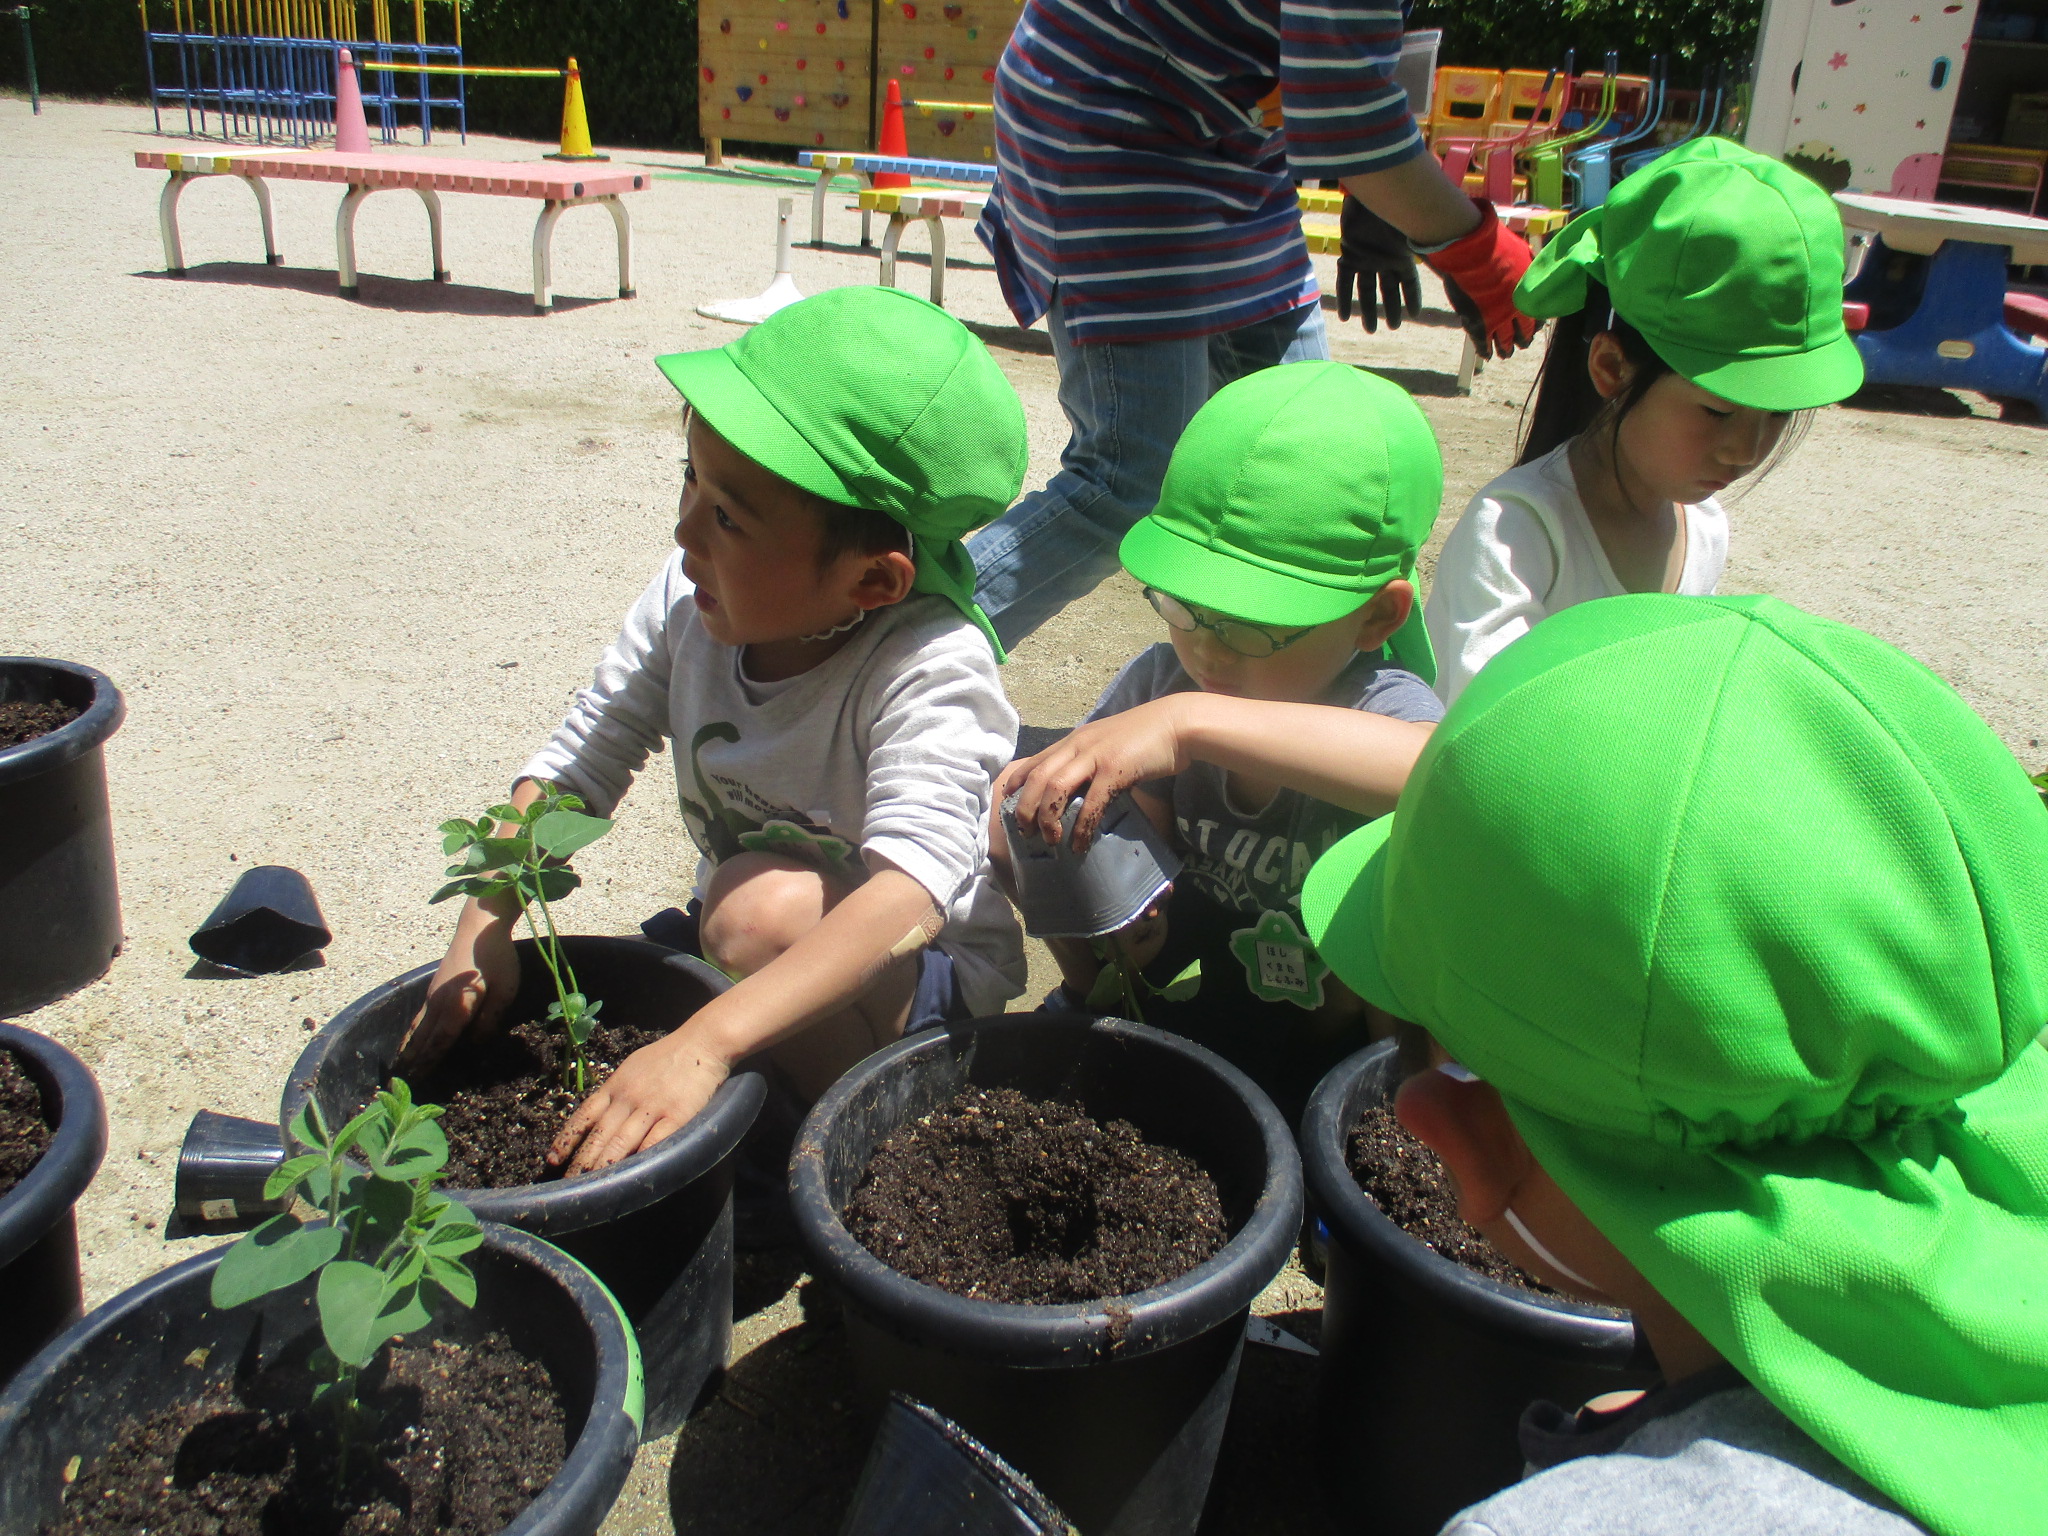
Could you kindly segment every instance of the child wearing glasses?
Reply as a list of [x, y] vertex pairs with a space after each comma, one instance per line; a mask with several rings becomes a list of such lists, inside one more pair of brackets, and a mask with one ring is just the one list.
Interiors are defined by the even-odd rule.
[[[1019, 790], [1018, 817], [1055, 839], [1068, 801], [1086, 795], [1072, 836], [1085, 848], [1110, 797], [1127, 787], [1186, 861], [1167, 898], [1110, 941], [1051, 940], [1064, 980], [1048, 1006], [1082, 1008], [1110, 955], [1140, 970], [1145, 1021], [1195, 1039], [1246, 1070], [1292, 1120], [1326, 1068], [1368, 1040], [1364, 1006], [1322, 962], [1301, 928], [1300, 895], [1310, 865], [1337, 840], [1392, 807], [1442, 708], [1411, 574], [1442, 497], [1441, 457], [1427, 421], [1408, 394], [1380, 377], [1333, 362], [1305, 362], [1269, 368], [1225, 387], [1196, 414], [1174, 451], [1156, 508], [1123, 539], [1119, 556], [1168, 627], [1168, 637], [1128, 663], [1078, 729], [1045, 752], [1012, 764], [997, 781], [996, 802]], [[1191, 997], [1160, 995], [1198, 961], [1200, 982]], [[990, 852], [1005, 880], [1008, 848], [997, 819]]]

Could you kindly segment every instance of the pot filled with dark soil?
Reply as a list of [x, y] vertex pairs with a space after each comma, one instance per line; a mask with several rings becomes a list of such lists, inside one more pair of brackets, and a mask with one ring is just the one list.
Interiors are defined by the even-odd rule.
[[81, 1316], [82, 1296], [74, 1207], [101, 1164], [107, 1142], [107, 1115], [94, 1077], [75, 1055], [41, 1034], [0, 1022], [0, 1298], [5, 1301], [6, 1323], [0, 1330], [0, 1384], [49, 1340]]
[[[542, 1236], [586, 1264], [618, 1299], [638, 1334], [647, 1376], [646, 1431], [650, 1438], [674, 1430], [724, 1369], [731, 1337], [733, 1249], [731, 1198], [734, 1151], [759, 1109], [766, 1087], [756, 1073], [735, 1073], [691, 1124], [653, 1147], [592, 1174], [563, 1180], [542, 1154], [584, 1095], [563, 1084], [559, 1038], [542, 1020], [554, 993], [531, 941], [520, 941], [521, 988], [507, 1016], [512, 1025], [492, 1041], [462, 1047], [412, 1085], [419, 1099], [441, 1105], [451, 1156], [441, 1186], [478, 1216]], [[586, 992], [603, 1003], [601, 1021], [587, 1043], [593, 1089], [627, 1054], [671, 1031], [730, 983], [704, 962], [640, 940], [572, 936], [562, 941]], [[407, 1026], [422, 1002], [436, 967], [428, 964], [351, 1003], [316, 1035], [291, 1071], [279, 1115], [286, 1127], [311, 1095], [333, 1125], [343, 1124], [386, 1080]]]
[[1200, 1517], [1232, 1393], [1250, 1303], [1286, 1262], [1301, 1220], [1299, 1164], [1279, 1113], [1243, 1074], [1193, 1043], [1128, 1021], [1036, 1014], [982, 1020], [914, 1034], [853, 1068], [817, 1104], [798, 1138], [791, 1166], [792, 1205], [816, 1271], [843, 1294], [854, 1361], [874, 1401], [897, 1391], [944, 1414], [1035, 1484], [1087, 1536], [1193, 1532]]
[[221, 1249], [171, 1267], [98, 1308], [39, 1355], [0, 1397], [0, 1529], [23, 1536], [125, 1536], [144, 1528], [155, 1536], [356, 1536], [374, 1532], [398, 1536], [586, 1536], [599, 1528], [629, 1473], [639, 1439], [640, 1369], [632, 1334], [610, 1298], [582, 1267], [528, 1234], [487, 1226], [484, 1245], [469, 1256], [478, 1301], [385, 1348], [361, 1378], [362, 1414], [342, 1460], [332, 1410], [312, 1403], [320, 1329], [311, 1280], [243, 1306], [214, 1308], [208, 1294]]
[[1523, 1410], [1541, 1398], [1572, 1408], [1603, 1392], [1651, 1384], [1656, 1378], [1654, 1360], [1628, 1312], [1568, 1300], [1524, 1273], [1456, 1214], [1456, 1195], [1439, 1160], [1400, 1126], [1390, 1107], [1401, 1076], [1395, 1043], [1386, 1040], [1339, 1063], [1318, 1086], [1304, 1114], [1300, 1145], [1311, 1203], [1326, 1234], [1327, 1251], [1317, 1408], [1319, 1452], [1333, 1516], [1341, 1528], [1395, 1536], [1432, 1536], [1452, 1513], [1519, 1479], [1524, 1465], [1516, 1433]]
[[102, 975], [119, 949], [122, 938], [103, 748], [125, 718], [125, 701], [107, 677], [88, 667], [44, 658], [0, 657], [0, 1015], [22, 1014], [78, 989]]

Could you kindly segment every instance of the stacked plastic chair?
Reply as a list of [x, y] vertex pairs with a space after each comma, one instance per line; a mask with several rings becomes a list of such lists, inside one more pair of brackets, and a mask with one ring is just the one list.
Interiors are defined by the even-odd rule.
[[1619, 180], [1643, 168], [1673, 148], [1712, 132], [1719, 121], [1725, 96], [1726, 64], [1716, 64], [1709, 73], [1703, 76], [1691, 123], [1675, 137], [1667, 139], [1650, 148], [1637, 151], [1621, 158], [1615, 180]]
[[1603, 139], [1569, 158], [1566, 168], [1569, 205], [1574, 213], [1603, 204], [1612, 187], [1614, 151], [1643, 141], [1658, 127], [1665, 106], [1666, 78], [1662, 56], [1653, 56], [1650, 81], [1645, 91], [1644, 105], [1633, 123], [1614, 136]]
[[[1528, 191], [1530, 203], [1552, 208], [1566, 208], [1565, 166], [1568, 154], [1603, 135], [1613, 117], [1618, 93], [1617, 54], [1609, 52], [1605, 74], [1599, 79], [1597, 100], [1590, 112], [1590, 121], [1576, 131], [1562, 132], [1528, 151]], [[1580, 88], [1592, 84], [1590, 76], [1571, 79], [1569, 55], [1567, 63], [1567, 102], [1571, 102]], [[1560, 114], [1561, 126], [1566, 120], [1566, 114]]]

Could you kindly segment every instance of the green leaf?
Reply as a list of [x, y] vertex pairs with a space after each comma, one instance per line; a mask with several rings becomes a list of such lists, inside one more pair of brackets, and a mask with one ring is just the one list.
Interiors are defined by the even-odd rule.
[[380, 1121], [381, 1113], [377, 1106], [373, 1105], [362, 1110], [343, 1127], [326, 1149], [329, 1159], [337, 1158], [357, 1143], [366, 1132]]
[[475, 830], [471, 822], [463, 818], [453, 818], [440, 823], [436, 829], [447, 836], [467, 836]]
[[482, 1229], [470, 1222], [454, 1221], [436, 1227], [425, 1240], [430, 1252], [441, 1257], [451, 1259], [476, 1249], [483, 1241]]
[[396, 1177], [412, 1182], [437, 1172], [446, 1166], [450, 1153], [445, 1133], [432, 1119], [417, 1121], [382, 1152], [383, 1167]]
[[515, 806], [507, 802], [492, 806], [485, 812], [485, 816], [494, 822], [513, 824], [519, 824], [523, 819], [523, 813]]
[[291, 1121], [288, 1128], [291, 1136], [299, 1144], [324, 1150], [328, 1144], [324, 1131], [324, 1119], [318, 1115], [317, 1102], [310, 1096]]
[[1106, 964], [1101, 969], [1085, 1000], [1085, 1006], [1091, 1009], [1115, 1009], [1123, 999], [1123, 979], [1120, 967], [1114, 964]]
[[316, 1296], [326, 1344], [341, 1363], [359, 1369], [366, 1365], [389, 1334], [379, 1330], [385, 1299], [384, 1277], [374, 1266], [356, 1261], [335, 1261], [322, 1270]]
[[331, 1260], [341, 1249], [344, 1234], [333, 1226], [307, 1227], [288, 1214], [277, 1216], [251, 1231], [229, 1248], [215, 1268], [211, 1284], [211, 1303], [217, 1308], [230, 1308], [297, 1283]]
[[614, 826], [611, 820], [589, 816], [575, 810], [560, 809], [551, 811], [536, 822], [532, 830], [532, 842], [549, 856], [558, 859], [566, 859], [603, 836]]
[[[329, 1201], [331, 1190], [328, 1164], [324, 1164], [308, 1174], [305, 1181], [308, 1200], [325, 1209]], [[344, 1163], [341, 1167], [341, 1199], [345, 1203], [349, 1200], [355, 1187], [364, 1177], [360, 1171]]]
[[1154, 989], [1155, 995], [1171, 1001], [1184, 1001], [1196, 995], [1201, 984], [1201, 963], [1198, 957], [1164, 986]]
[[264, 1187], [264, 1199], [272, 1201], [278, 1200], [315, 1170], [323, 1170], [327, 1164], [327, 1158], [318, 1153], [308, 1153], [287, 1160], [269, 1176]]
[[477, 1286], [475, 1278], [468, 1268], [456, 1260], [437, 1253], [429, 1253], [426, 1259], [426, 1276], [464, 1307], [474, 1307], [477, 1296]]
[[427, 1253], [422, 1247], [412, 1246], [406, 1250], [396, 1268], [391, 1271], [386, 1280], [387, 1289], [395, 1291], [402, 1287], [415, 1284], [425, 1272], [427, 1261]]
[[520, 837], [506, 838], [493, 836], [479, 839], [470, 845], [466, 852], [462, 867], [472, 872], [506, 869], [526, 862], [531, 857], [532, 846], [528, 838]]
[[[581, 883], [580, 876], [572, 869], [566, 866], [552, 866], [539, 871], [530, 884], [549, 902], [559, 901], [579, 887]], [[522, 886], [527, 885], [528, 881], [522, 880]]]

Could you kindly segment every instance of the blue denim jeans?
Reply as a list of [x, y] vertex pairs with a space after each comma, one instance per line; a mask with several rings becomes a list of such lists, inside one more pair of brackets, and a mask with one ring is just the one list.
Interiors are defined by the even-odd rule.
[[1072, 432], [1057, 476], [966, 541], [978, 570], [976, 597], [1007, 648], [1013, 646], [1118, 568], [1118, 547], [1125, 532], [1155, 506], [1171, 452], [1190, 419], [1214, 391], [1242, 376], [1275, 364], [1329, 357], [1324, 319], [1319, 302], [1238, 330], [1185, 340], [1076, 346], [1068, 337], [1057, 292], [1046, 318], [1060, 375], [1059, 398]]

